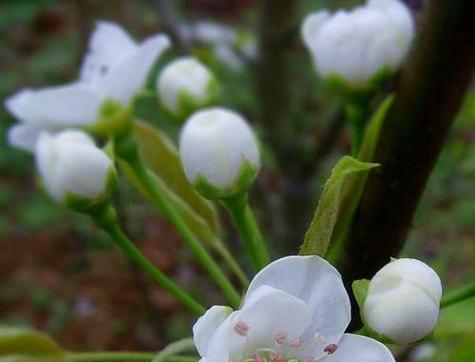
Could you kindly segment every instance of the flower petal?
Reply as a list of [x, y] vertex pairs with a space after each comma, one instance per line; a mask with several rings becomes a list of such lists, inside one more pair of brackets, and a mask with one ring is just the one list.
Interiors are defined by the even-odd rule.
[[6, 106], [11, 113], [22, 121], [35, 127], [45, 129], [58, 128], [76, 125], [88, 125], [96, 122], [98, 112], [102, 99], [91, 87], [81, 83], [72, 83], [60, 86], [47, 87], [36, 90], [23, 90], [6, 100]]
[[88, 53], [86, 54], [81, 67], [80, 74], [80, 81], [93, 82], [100, 78], [104, 73], [108, 71], [116, 64], [137, 50], [137, 45], [134, 40], [130, 37], [124, 29], [115, 23], [104, 21], [99, 21], [89, 41]]
[[132, 97], [143, 87], [150, 70], [156, 60], [170, 45], [170, 41], [168, 37], [164, 35], [156, 35], [150, 37], [140, 44], [137, 50], [123, 60], [101, 78], [96, 84], [97, 89], [107, 97], [113, 98], [125, 105], [129, 103]]
[[231, 314], [221, 325], [217, 330], [210, 341], [206, 357], [207, 362], [218, 362], [227, 361], [229, 357], [233, 360], [241, 360], [245, 358], [250, 358], [253, 352], [260, 348], [274, 348], [276, 334], [283, 334], [290, 340], [300, 337], [307, 327], [310, 321], [310, 312], [304, 302], [278, 289], [268, 286], [262, 286], [249, 295], [242, 309]]
[[355, 361], [374, 362], [394, 362], [395, 360], [388, 348], [383, 344], [373, 339], [367, 337], [351, 334], [344, 334], [338, 345], [336, 351], [332, 354], [322, 359], [322, 362], [351, 362]]
[[288, 256], [275, 261], [260, 271], [252, 281], [244, 300], [244, 306], [257, 288], [265, 285], [277, 288], [305, 302], [312, 314], [310, 326], [303, 337], [302, 355], [308, 355], [315, 351], [315, 335], [318, 334], [320, 345], [320, 352], [315, 356], [321, 355], [326, 344], [338, 343], [351, 319], [351, 310], [349, 298], [344, 286], [339, 272], [324, 259], [317, 256]]
[[227, 306], [214, 306], [207, 310], [207, 311], [204, 315], [199, 318], [193, 327], [193, 340], [196, 347], [198, 351], [201, 356], [205, 356], [207, 351], [208, 345], [210, 339], [217, 329], [231, 313], [232, 309]]
[[40, 129], [31, 126], [27, 124], [20, 123], [11, 127], [8, 131], [7, 136], [7, 140], [10, 145], [30, 152], [34, 152], [37, 140], [41, 131]]
[[305, 18], [301, 28], [301, 35], [304, 42], [308, 49], [313, 50], [315, 46], [316, 35], [324, 23], [329, 19], [331, 15], [329, 11], [325, 10], [316, 12], [310, 14]]

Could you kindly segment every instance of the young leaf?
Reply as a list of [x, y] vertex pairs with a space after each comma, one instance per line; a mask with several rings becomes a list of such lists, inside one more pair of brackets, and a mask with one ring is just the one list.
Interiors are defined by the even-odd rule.
[[10, 327], [0, 327], [0, 362], [65, 362], [64, 353], [56, 343], [46, 336], [38, 332], [30, 330]]
[[324, 187], [324, 189], [310, 226], [307, 231], [300, 252], [301, 255], [316, 255], [325, 256], [339, 213], [342, 193], [346, 190], [347, 181], [351, 175], [372, 169], [378, 166], [377, 164], [361, 162], [350, 156], [343, 156], [334, 168]]
[[[367, 173], [363, 173], [350, 176], [341, 197], [341, 202], [338, 219], [331, 239], [331, 246], [328, 252], [327, 258], [330, 262], [335, 263], [340, 251], [343, 247], [348, 229], [353, 219], [354, 214], [364, 188], [367, 177]], [[394, 96], [390, 95], [383, 102], [376, 111], [369, 122], [364, 135], [363, 142], [358, 155], [358, 159], [363, 162], [372, 162], [376, 146], [378, 142], [381, 129], [387, 112], [393, 101]]]

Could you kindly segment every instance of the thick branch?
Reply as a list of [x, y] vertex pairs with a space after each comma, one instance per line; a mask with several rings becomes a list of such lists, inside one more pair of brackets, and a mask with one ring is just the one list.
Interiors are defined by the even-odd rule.
[[475, 67], [475, 0], [433, 0], [428, 3], [422, 18], [421, 34], [397, 87], [395, 102], [389, 113], [376, 150], [375, 161], [382, 165], [379, 171], [373, 172], [369, 178], [350, 234], [348, 247], [343, 262], [343, 269], [346, 280], [371, 277], [378, 269], [388, 262], [391, 256], [397, 256], [403, 245], [410, 229], [414, 213], [423, 192], [430, 173], [441, 150], [452, 122], [463, 100], [464, 94], [470, 83]]

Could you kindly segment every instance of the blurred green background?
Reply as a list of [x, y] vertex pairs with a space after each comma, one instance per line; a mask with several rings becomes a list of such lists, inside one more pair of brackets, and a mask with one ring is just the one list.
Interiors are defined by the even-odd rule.
[[[5, 133], [14, 120], [2, 106], [0, 112], [0, 323], [36, 327], [53, 336], [64, 348], [72, 350], [157, 350], [170, 341], [190, 334], [189, 328], [193, 320], [172, 298], [157, 288], [116, 250], [105, 236], [97, 231], [85, 217], [60, 208], [50, 201], [38, 188], [31, 156], [6, 145]], [[0, 4], [0, 100], [23, 87], [39, 87], [67, 82], [75, 78], [91, 30], [98, 19], [117, 21], [138, 39], [153, 33], [171, 29], [185, 22], [207, 20], [219, 21], [235, 28], [250, 47], [255, 46], [259, 0], [126, 1], [74, 0], [68, 1], [40, 0], [2, 0]], [[470, 91], [428, 185], [404, 253], [427, 261], [440, 273], [447, 289], [475, 279], [475, 90]], [[323, 89], [312, 68], [309, 57], [296, 37], [292, 51], [292, 93], [295, 99], [291, 122], [299, 131], [299, 137], [288, 141], [300, 145], [301, 160], [313, 160], [312, 153], [328, 140], [328, 130], [334, 128], [327, 150], [305, 168], [311, 167], [311, 205], [315, 205], [324, 180], [337, 159], [349, 150], [349, 131], [333, 117], [339, 106], [338, 99]], [[118, 199], [129, 232], [147, 255], [165, 271], [209, 303], [219, 303], [221, 298], [187, 250], [181, 247], [180, 240], [170, 226], [155, 214], [124, 181]], [[401, 352], [400, 361], [475, 361], [475, 303], [473, 299], [445, 310], [433, 342]], [[209, 65], [224, 83], [224, 103], [244, 113], [253, 123], [257, 118], [259, 100], [254, 89], [256, 68], [252, 66], [254, 52], [246, 53], [244, 46], [235, 50], [239, 66], [229, 66], [210, 45], [191, 44], [190, 51]], [[300, 241], [293, 241], [294, 249], [278, 240], [285, 239], [285, 213], [278, 209], [282, 180], [270, 150], [266, 155], [266, 164], [254, 192], [254, 202], [271, 244], [275, 246], [274, 256], [295, 251]], [[354, 1], [316, 1], [303, 1], [299, 13], [300, 19], [311, 10], [324, 6], [338, 7], [358, 3]], [[241, 254], [237, 237], [230, 231], [227, 238], [238, 258]], [[157, 122], [173, 134], [177, 133], [177, 125]], [[261, 124], [256, 124], [257, 132], [266, 133]], [[309, 222], [302, 215], [302, 226]]]

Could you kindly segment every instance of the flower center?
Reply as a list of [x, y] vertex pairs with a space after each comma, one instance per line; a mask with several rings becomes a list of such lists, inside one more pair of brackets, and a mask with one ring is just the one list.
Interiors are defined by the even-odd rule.
[[[303, 360], [295, 357], [297, 355], [302, 356], [299, 350], [303, 344], [302, 338], [289, 339], [288, 334], [284, 331], [279, 331], [273, 338], [274, 342], [273, 345], [258, 348], [252, 351], [246, 353], [247, 357], [239, 361], [242, 362], [317, 362], [324, 356], [306, 356]], [[324, 337], [317, 333], [315, 334], [313, 339], [316, 344], [322, 348], [325, 355], [332, 354], [337, 350], [338, 346], [332, 343], [328, 343]], [[251, 330], [250, 326], [242, 322], [238, 322], [234, 327], [235, 333], [244, 338], [249, 338], [248, 334]], [[235, 359], [231, 358], [229, 362], [237, 362]]]

